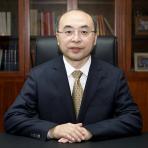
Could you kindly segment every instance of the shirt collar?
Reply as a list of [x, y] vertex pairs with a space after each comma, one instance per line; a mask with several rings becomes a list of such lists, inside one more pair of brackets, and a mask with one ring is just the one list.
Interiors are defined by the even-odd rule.
[[[83, 71], [83, 73], [87, 78], [89, 70], [91, 62], [91, 56], [90, 56], [86, 63], [79, 69], [76, 69], [81, 71], [82, 73]], [[67, 61], [65, 57], [63, 55], [63, 59], [65, 66], [68, 78], [72, 73], [72, 72], [76, 70], [75, 68], [70, 65]]]

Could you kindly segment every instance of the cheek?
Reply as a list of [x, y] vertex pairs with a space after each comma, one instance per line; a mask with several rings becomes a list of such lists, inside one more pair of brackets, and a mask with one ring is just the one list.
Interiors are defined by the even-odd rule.
[[85, 43], [87, 49], [92, 49], [94, 46], [94, 40], [87, 40]]
[[66, 48], [67, 42], [65, 40], [60, 40], [59, 43], [60, 50], [61, 48], [62, 50]]

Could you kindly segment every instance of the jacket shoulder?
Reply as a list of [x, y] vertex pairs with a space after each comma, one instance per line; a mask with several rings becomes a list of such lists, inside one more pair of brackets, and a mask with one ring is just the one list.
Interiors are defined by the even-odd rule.
[[95, 58], [94, 61], [95, 61], [95, 65], [99, 68], [106, 73], [111, 75], [112, 74], [119, 73], [123, 73], [123, 71], [118, 67], [114, 65], [99, 59]]
[[52, 69], [55, 67], [58, 67], [56, 66], [62, 63], [62, 58], [60, 57], [56, 58], [55, 58], [44, 63], [36, 66], [31, 69], [29, 73], [30, 74], [41, 75], [44, 74], [42, 75], [49, 73], [51, 70]]

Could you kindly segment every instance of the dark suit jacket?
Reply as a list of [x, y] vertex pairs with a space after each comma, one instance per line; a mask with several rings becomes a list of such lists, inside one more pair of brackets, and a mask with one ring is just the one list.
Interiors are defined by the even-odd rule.
[[98, 140], [130, 135], [137, 134], [140, 132], [142, 125], [140, 114], [136, 104], [133, 101], [127, 85], [127, 83], [123, 75], [122, 71], [115, 67], [102, 61], [92, 58], [92, 62], [90, 68], [85, 88], [79, 115], [77, 120], [75, 114], [68, 81], [64, 64], [62, 56], [58, 58], [50, 61], [37, 67], [33, 68], [20, 93], [13, 104], [9, 109], [5, 115], [5, 127], [6, 131], [10, 133], [33, 137], [44, 140], [46, 139], [48, 130], [59, 124], [71, 122], [71, 123], [75, 123], [82, 122], [87, 129], [93, 134], [93, 138]]

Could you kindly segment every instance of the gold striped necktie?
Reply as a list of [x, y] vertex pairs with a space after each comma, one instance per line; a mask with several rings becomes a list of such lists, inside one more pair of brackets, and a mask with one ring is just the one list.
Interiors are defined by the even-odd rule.
[[81, 102], [83, 95], [83, 89], [81, 85], [80, 80], [82, 73], [80, 70], [77, 70], [73, 72], [72, 75], [73, 76], [75, 80], [73, 88], [72, 96], [74, 104], [76, 115], [77, 117], [80, 109], [81, 103]]

